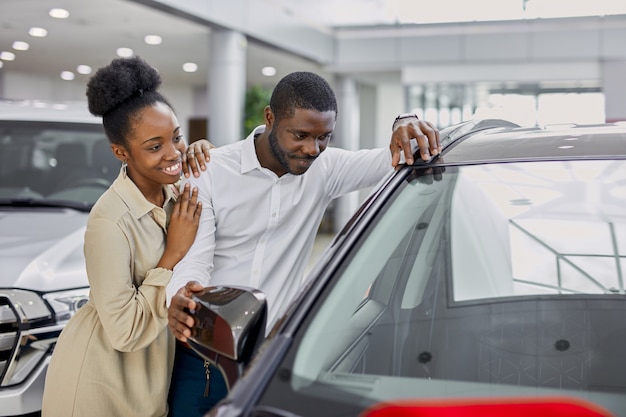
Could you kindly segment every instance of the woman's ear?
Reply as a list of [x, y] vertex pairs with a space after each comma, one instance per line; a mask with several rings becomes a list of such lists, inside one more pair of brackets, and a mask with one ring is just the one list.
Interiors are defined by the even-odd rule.
[[128, 152], [124, 146], [117, 144], [111, 144], [111, 148], [113, 153], [115, 157], [123, 163], [127, 163], [129, 158]]

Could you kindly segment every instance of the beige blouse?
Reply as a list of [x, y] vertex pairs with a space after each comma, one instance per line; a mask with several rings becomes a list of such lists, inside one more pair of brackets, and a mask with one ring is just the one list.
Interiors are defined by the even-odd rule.
[[89, 301], [71, 319], [60, 335], [47, 372], [43, 401], [43, 416], [57, 417], [82, 416], [97, 417], [166, 416], [168, 391], [174, 355], [174, 339], [167, 327], [167, 313], [164, 288], [173, 274], [170, 270], [155, 268], [165, 248], [167, 225], [175, 197], [170, 186], [166, 186], [166, 201], [162, 209], [147, 201], [132, 181], [120, 174], [113, 184], [98, 200], [90, 213], [85, 234], [84, 250], [90, 289]]

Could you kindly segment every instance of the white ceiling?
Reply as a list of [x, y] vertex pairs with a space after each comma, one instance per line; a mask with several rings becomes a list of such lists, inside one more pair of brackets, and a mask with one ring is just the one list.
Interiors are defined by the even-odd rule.
[[[62, 71], [76, 71], [76, 67], [82, 64], [97, 68], [107, 64], [114, 58], [118, 47], [129, 47], [162, 72], [166, 84], [179, 84], [189, 86], [202, 86], [206, 84], [209, 50], [210, 28], [188, 20], [151, 8], [130, 0], [0, 0], [0, 51], [15, 52], [15, 61], [2, 61], [3, 67], [0, 71], [14, 71], [46, 77], [59, 77]], [[288, 10], [299, 23], [321, 26], [337, 26], [393, 24], [402, 21], [429, 21], [478, 19], [474, 11], [489, 12], [486, 18], [511, 16], [512, 10], [521, 10], [522, 5], [537, 7], [541, 5], [569, 13], [592, 14], [592, 10], [576, 10], [586, 4], [564, 0], [472, 0], [471, 4], [462, 0], [357, 0], [263, 0], [266, 7]], [[247, 85], [265, 85], [271, 87], [283, 76], [295, 70], [309, 70], [324, 74], [324, 68], [310, 61], [250, 40], [247, 51]], [[613, 0], [595, 0], [591, 6], [607, 12], [626, 12], [626, 3]], [[50, 18], [48, 12], [53, 6], [70, 10], [70, 18], [61, 20]], [[32, 38], [27, 31], [34, 25], [49, 30], [46, 38]], [[158, 34], [164, 39], [160, 46], [146, 45], [143, 39], [148, 34]], [[268, 65], [276, 66], [278, 72], [273, 78], [261, 76], [261, 68]], [[196, 62], [200, 68], [196, 73], [186, 73], [181, 70], [184, 62]], [[13, 51], [13, 41], [26, 41], [31, 45], [28, 51]], [[77, 74], [75, 81], [85, 84], [89, 76]]]
[[[13, 71], [45, 77], [59, 77], [62, 71], [76, 71], [77, 65], [88, 65], [95, 69], [107, 64], [116, 57], [116, 48], [129, 47], [161, 72], [166, 84], [178, 84], [192, 86], [206, 85], [209, 50], [210, 28], [170, 14], [127, 0], [0, 0], [0, 51], [9, 51], [16, 54], [15, 61], [2, 61], [3, 66], [0, 70]], [[248, 84], [273, 86], [278, 79], [294, 70], [323, 71], [317, 64], [267, 46], [249, 42], [247, 50]], [[52, 7], [65, 8], [71, 13], [69, 19], [54, 19], [47, 14]], [[32, 26], [46, 28], [49, 36], [42, 38], [32, 37], [27, 33]], [[161, 45], [147, 45], [143, 39], [148, 34], [158, 34], [164, 39]], [[279, 72], [272, 78], [264, 77], [259, 70], [266, 65], [276, 66]], [[187, 62], [196, 62], [200, 69], [195, 73], [184, 73], [181, 66]], [[13, 41], [25, 41], [31, 45], [28, 51], [15, 51], [12, 47]], [[75, 82], [86, 83], [89, 75], [76, 74]]]

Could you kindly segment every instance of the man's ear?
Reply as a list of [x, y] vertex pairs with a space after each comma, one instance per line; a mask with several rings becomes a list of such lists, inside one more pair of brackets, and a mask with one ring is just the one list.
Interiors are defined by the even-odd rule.
[[275, 120], [275, 118], [272, 110], [270, 106], [269, 105], [265, 107], [264, 112], [264, 119], [266, 130], [266, 131], [270, 131]]
[[117, 144], [111, 144], [111, 148], [114, 155], [117, 159], [124, 163], [128, 162], [129, 156], [127, 151], [125, 147], [121, 145]]

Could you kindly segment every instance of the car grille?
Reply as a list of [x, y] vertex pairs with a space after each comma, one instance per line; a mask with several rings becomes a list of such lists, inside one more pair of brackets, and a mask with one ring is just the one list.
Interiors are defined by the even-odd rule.
[[4, 381], [4, 377], [7, 371], [16, 347], [18, 339], [18, 328], [17, 317], [10, 305], [9, 299], [3, 296], [0, 300], [0, 381]]
[[17, 384], [25, 380], [51, 350], [61, 329], [55, 322], [51, 312], [42, 298], [36, 293], [22, 290], [0, 289], [0, 388]]

